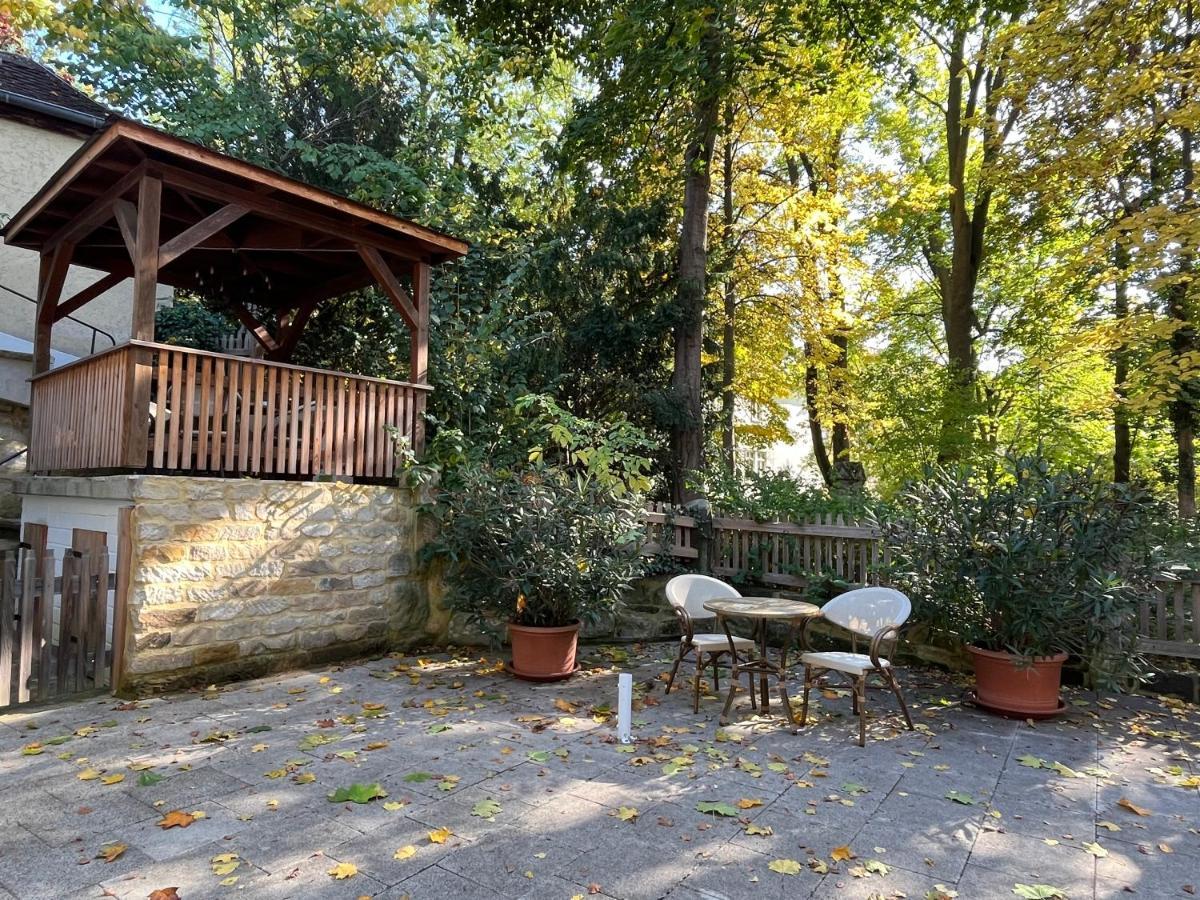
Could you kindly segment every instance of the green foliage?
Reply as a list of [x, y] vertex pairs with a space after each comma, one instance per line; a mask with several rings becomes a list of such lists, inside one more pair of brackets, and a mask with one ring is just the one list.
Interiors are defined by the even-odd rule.
[[158, 342], [217, 352], [221, 350], [221, 339], [236, 332], [236, 325], [224, 316], [211, 310], [200, 301], [194, 298], [177, 295], [171, 305], [158, 309], [155, 318], [155, 335]]
[[1000, 480], [986, 481], [970, 470], [930, 468], [923, 479], [903, 489], [881, 527], [892, 558], [891, 581], [913, 599], [915, 619], [986, 649], [1006, 651], [1028, 659], [1063, 652], [1079, 656], [1096, 681], [1111, 680], [1137, 668], [1138, 660], [1130, 647], [1131, 618], [1161, 555], [1168, 510], [1141, 488], [1110, 485], [1092, 469], [1054, 471], [1043, 457], [1010, 458]]
[[875, 502], [860, 492], [838, 493], [787, 470], [738, 470], [732, 474], [721, 469], [709, 473], [695, 486], [720, 514], [763, 521], [784, 521], [803, 522], [825, 514], [840, 515], [848, 519], [857, 519], [865, 515]]
[[641, 538], [641, 496], [627, 493], [620, 496], [597, 482], [580, 479], [561, 469], [534, 467], [521, 472], [482, 465], [458, 470], [453, 487], [440, 495], [437, 510], [439, 532], [430, 552], [446, 561], [450, 605], [489, 634], [509, 622], [533, 626], [563, 626], [577, 620], [593, 622], [603, 615], [613, 613], [641, 567], [638, 551]]

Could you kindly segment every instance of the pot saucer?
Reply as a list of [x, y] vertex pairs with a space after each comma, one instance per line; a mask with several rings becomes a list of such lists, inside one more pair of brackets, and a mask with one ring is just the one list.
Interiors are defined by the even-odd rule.
[[963, 694], [963, 703], [1006, 718], [1042, 720], [1056, 717], [1067, 710], [1067, 704], [1059, 697], [1058, 707], [1051, 711], [1031, 712], [1015, 710], [983, 703], [978, 698], [975, 690], [969, 689]]
[[577, 662], [574, 668], [570, 672], [565, 674], [545, 675], [535, 675], [523, 673], [513, 667], [511, 661], [504, 662], [504, 668], [507, 673], [519, 679], [532, 682], [537, 682], [542, 683], [566, 680], [581, 670], [581, 664]]

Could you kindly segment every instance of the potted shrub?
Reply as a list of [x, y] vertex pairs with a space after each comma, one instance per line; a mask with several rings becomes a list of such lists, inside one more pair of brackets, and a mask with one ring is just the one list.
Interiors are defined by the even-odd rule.
[[613, 616], [634, 579], [642, 573], [642, 497], [649, 460], [638, 452], [648, 441], [626, 422], [596, 423], [580, 420], [546, 397], [524, 398], [518, 408], [529, 415], [544, 442], [522, 451], [523, 465], [504, 466], [457, 451], [457, 464], [445, 471], [433, 511], [439, 528], [428, 552], [444, 560], [450, 607], [496, 642], [507, 634], [512, 646], [511, 672], [525, 679], [547, 681], [569, 677], [574, 671], [580, 625]]
[[1090, 470], [1053, 472], [1044, 458], [1010, 459], [1001, 476], [987, 481], [968, 470], [933, 469], [903, 492], [882, 529], [892, 558], [891, 579], [914, 600], [914, 619], [940, 631], [952, 632], [967, 644], [974, 661], [979, 705], [1002, 713], [1030, 717], [1053, 715], [1062, 708], [1059, 693], [1063, 663], [1072, 655], [1078, 659], [1092, 683], [1117, 683], [1140, 664], [1132, 648], [1132, 615], [1152, 573], [1152, 526], [1162, 519], [1159, 504], [1141, 489], [1109, 484]]

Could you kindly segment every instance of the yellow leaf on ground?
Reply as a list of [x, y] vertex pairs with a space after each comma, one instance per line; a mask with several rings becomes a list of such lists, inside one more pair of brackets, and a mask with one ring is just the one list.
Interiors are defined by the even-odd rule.
[[329, 869], [327, 873], [337, 880], [343, 880], [355, 876], [358, 872], [357, 866], [352, 863], [343, 862]]
[[102, 776], [100, 780], [105, 785], [110, 785], [122, 782], [125, 778], [124, 774], [120, 773], [111, 774]]
[[251, 746], [251, 752], [262, 752], [268, 749], [268, 745], [264, 743], [259, 743]]
[[1117, 805], [1136, 815], [1144, 817], [1151, 816], [1152, 812], [1136, 805], [1126, 798], [1121, 798]]
[[429, 839], [432, 843], [439, 844], [444, 844], [453, 833], [450, 828], [442, 827], [428, 832]]
[[416, 854], [417, 848], [412, 845], [407, 845], [396, 850], [394, 854], [394, 859], [399, 860], [405, 860], [410, 858]]
[[841, 846], [833, 849], [830, 855], [832, 860], [836, 862], [849, 860], [855, 857], [855, 855], [849, 846]]
[[576, 713], [577, 707], [571, 703], [561, 698], [555, 700], [554, 704], [555, 708], [561, 712], [569, 714]]
[[196, 819], [192, 814], [178, 810], [171, 810], [157, 823], [159, 827], [165, 830], [173, 827], [187, 828]]
[[797, 875], [802, 871], [802, 865], [797, 861], [793, 859], [777, 859], [772, 861], [767, 865], [770, 870], [780, 874], [792, 876]]
[[240, 859], [237, 853], [226, 853], [214, 856], [210, 859], [213, 874], [220, 876], [225, 876], [230, 874], [240, 866]]
[[635, 807], [620, 806], [616, 812], [611, 815], [614, 815], [622, 821], [630, 821], [636, 819], [640, 813]]
[[102, 773], [96, 769], [88, 768], [78, 773], [77, 778], [83, 781], [95, 780], [99, 778]]
[[760, 799], [754, 798], [742, 798], [737, 801], [737, 806], [741, 809], [746, 810], [762, 806], [764, 802]]
[[128, 849], [126, 844], [120, 843], [114, 843], [103, 846], [97, 856], [97, 858], [102, 858], [107, 863], [111, 863], [122, 855]]

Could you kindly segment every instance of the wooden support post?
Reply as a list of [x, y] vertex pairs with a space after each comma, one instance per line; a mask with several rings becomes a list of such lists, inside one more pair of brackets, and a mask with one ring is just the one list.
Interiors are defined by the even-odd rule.
[[51, 334], [57, 308], [74, 249], [74, 244], [70, 242], [59, 243], [50, 253], [43, 252], [40, 261], [37, 312], [36, 311], [33, 363], [33, 375], [49, 370], [51, 361]]
[[[413, 267], [413, 298], [416, 306], [417, 318], [416, 324], [411, 333], [410, 364], [410, 380], [417, 384], [426, 384], [428, 377], [428, 349], [430, 306], [430, 266], [426, 263], [416, 263]], [[416, 391], [412, 441], [413, 451], [417, 454], [423, 453], [425, 436], [424, 416], [426, 399], [426, 391]]]
[[154, 341], [154, 323], [158, 269], [162, 182], [160, 178], [148, 175], [140, 180], [137, 214], [136, 251], [134, 261], [134, 290], [131, 335], [132, 339], [150, 342]]
[[106, 274], [87, 287], [82, 289], [68, 299], [58, 304], [54, 314], [55, 322], [72, 314], [80, 308], [122, 282], [129, 276], [125, 272]]
[[158, 267], [165, 267], [184, 253], [193, 248], [245, 215], [249, 210], [245, 205], [229, 204], [209, 215], [162, 245], [158, 258]]
[[137, 255], [137, 236], [138, 222], [137, 206], [125, 199], [117, 199], [113, 204], [113, 213], [124, 242], [131, 259], [136, 261]]
[[[133, 261], [134, 272], [133, 311], [131, 330], [131, 339], [150, 342], [154, 340], [160, 235], [162, 179], [148, 174], [139, 183], [137, 216], [136, 253]], [[152, 375], [151, 354], [147, 348], [137, 348], [130, 358], [126, 395], [129, 399], [122, 425], [124, 431], [125, 465], [139, 470], [147, 465], [149, 426], [148, 421]]]
[[113, 692], [119, 694], [123, 688], [129, 615], [129, 596], [131, 588], [132, 551], [134, 507], [122, 507], [118, 509], [117, 575], [113, 614], [111, 684]]
[[426, 263], [416, 263], [413, 267], [413, 280], [414, 300], [417, 314], [412, 335], [412, 346], [410, 358], [410, 381], [419, 384], [427, 384], [428, 372], [428, 347], [430, 312], [430, 266]]

